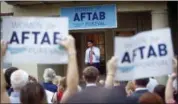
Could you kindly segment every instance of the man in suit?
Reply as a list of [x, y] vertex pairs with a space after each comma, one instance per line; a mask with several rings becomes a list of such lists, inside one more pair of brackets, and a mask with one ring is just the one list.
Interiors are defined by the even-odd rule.
[[136, 88], [134, 93], [132, 94], [130, 94], [132, 95], [128, 97], [136, 102], [138, 102], [140, 97], [144, 94], [144, 93], [149, 92], [147, 88], [146, 88], [149, 81], [149, 78], [141, 78], [143, 79], [138, 79], [134, 81]]
[[93, 66], [97, 68], [100, 72], [101, 74], [102, 72], [100, 69], [100, 49], [98, 47], [94, 46], [94, 42], [91, 40], [89, 40], [87, 44], [88, 46], [88, 47], [85, 53], [85, 62], [87, 66]]
[[80, 92], [78, 93], [77, 93], [71, 97], [68, 101], [68, 103], [105, 103], [106, 101], [106, 97], [109, 96], [108, 90], [106, 88], [97, 86], [97, 81], [99, 77], [99, 72], [97, 68], [92, 66], [89, 66], [85, 68], [83, 72], [83, 79], [84, 79], [86, 84], [86, 88]]
[[[67, 103], [111, 103], [126, 104], [130, 103], [130, 104], [134, 103], [129, 99], [127, 98], [125, 92], [124, 94], [125, 89], [122, 86], [115, 89], [111, 88], [114, 86], [107, 85], [108, 83], [109, 85], [110, 81], [107, 82], [107, 80], [110, 80], [110, 77], [113, 81], [115, 71], [112, 71], [113, 66], [111, 67], [108, 66], [109, 70], [108, 68], [107, 78], [105, 87], [101, 87], [97, 86], [97, 81], [99, 76], [99, 72], [98, 72], [97, 68], [96, 68], [92, 66], [88, 66], [90, 67], [86, 67], [83, 72], [83, 77], [86, 83], [86, 88], [80, 92], [78, 93], [77, 93], [70, 98], [69, 99]], [[112, 62], [111, 65], [113, 65]]]

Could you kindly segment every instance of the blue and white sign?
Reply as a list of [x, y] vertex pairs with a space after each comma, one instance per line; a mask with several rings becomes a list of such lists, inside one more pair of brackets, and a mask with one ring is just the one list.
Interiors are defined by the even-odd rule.
[[65, 49], [57, 44], [68, 35], [68, 18], [44, 17], [4, 17], [2, 21], [2, 37], [5, 41], [9, 42], [7, 51], [5, 56], [5, 60], [4, 61], [8, 63], [27, 63], [46, 64], [63, 64], [68, 62], [68, 55]]
[[171, 73], [173, 68], [172, 63], [173, 56], [173, 52], [171, 36], [170, 29], [166, 28], [167, 29], [162, 29], [151, 31], [144, 32], [134, 35], [136, 36], [130, 37], [116, 37], [115, 40], [115, 54], [118, 58], [118, 65], [117, 70], [116, 79], [121, 80], [132, 80], [141, 78], [152, 77], [167, 75]]
[[115, 4], [108, 4], [108, 5], [90, 6], [73, 7], [69, 7], [61, 8], [60, 12], [60, 16], [64, 17], [68, 17], [69, 19], [69, 29], [71, 30], [88, 29], [105, 28], [116, 28], [117, 26], [117, 8]]

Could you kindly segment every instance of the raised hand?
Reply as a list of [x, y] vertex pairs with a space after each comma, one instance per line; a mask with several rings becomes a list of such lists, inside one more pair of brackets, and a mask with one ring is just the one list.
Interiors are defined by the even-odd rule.
[[75, 45], [75, 39], [70, 35], [68, 35], [65, 40], [61, 41], [60, 44], [61, 45], [65, 47], [68, 52], [69, 53], [76, 52]]
[[114, 84], [114, 79], [117, 66], [117, 58], [116, 57], [112, 57], [107, 63], [107, 75], [105, 83], [105, 87], [108, 88], [112, 88]]
[[5, 55], [7, 48], [7, 44], [8, 46], [7, 42], [1, 40], [1, 57], [5, 56]]
[[172, 73], [170, 76], [171, 81], [172, 80], [176, 79], [177, 76], [176, 73]]
[[107, 74], [111, 74], [114, 75], [116, 71], [117, 67], [117, 58], [113, 56], [107, 63]]

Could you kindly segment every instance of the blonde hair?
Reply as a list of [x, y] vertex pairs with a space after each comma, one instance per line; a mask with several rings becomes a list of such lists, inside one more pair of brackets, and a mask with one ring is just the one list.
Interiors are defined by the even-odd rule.
[[59, 83], [59, 89], [57, 90], [61, 90], [65, 91], [65, 90], [67, 86], [66, 81], [66, 77], [62, 77]]
[[129, 81], [126, 86], [125, 88], [127, 93], [130, 91], [134, 92], [135, 90], [135, 86], [133, 82], [131, 81]]
[[56, 75], [54, 79], [53, 80], [53, 84], [57, 85], [60, 84], [60, 79], [61, 81], [62, 77], [57, 75], [57, 77]]

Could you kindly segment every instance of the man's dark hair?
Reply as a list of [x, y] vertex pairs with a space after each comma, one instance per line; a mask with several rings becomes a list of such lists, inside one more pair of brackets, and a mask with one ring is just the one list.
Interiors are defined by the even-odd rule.
[[4, 76], [5, 76], [5, 80], [8, 85], [6, 87], [8, 90], [11, 86], [11, 83], [10, 78], [13, 72], [19, 69], [15, 67], [11, 67], [7, 69], [6, 70]]
[[88, 42], [93, 43], [95, 42], [92, 40], [88, 40]]
[[99, 77], [99, 72], [97, 68], [92, 66], [88, 66], [90, 67], [86, 67], [83, 72], [83, 75], [86, 81], [90, 83], [95, 83], [97, 80], [98, 75]]
[[136, 85], [146, 87], [149, 82], [149, 78], [143, 78], [141, 79], [136, 79], [135, 81]]
[[22, 104], [42, 104], [47, 103], [46, 94], [45, 90], [42, 86], [42, 85], [36, 82], [32, 83], [28, 83], [21, 89], [20, 96], [20, 100]]

